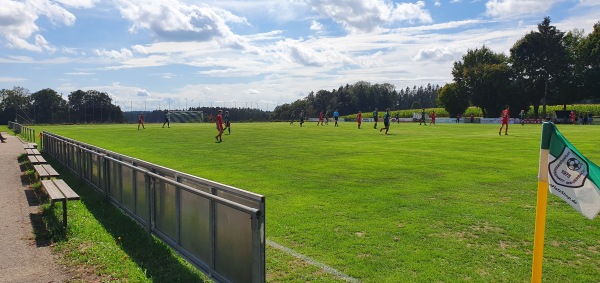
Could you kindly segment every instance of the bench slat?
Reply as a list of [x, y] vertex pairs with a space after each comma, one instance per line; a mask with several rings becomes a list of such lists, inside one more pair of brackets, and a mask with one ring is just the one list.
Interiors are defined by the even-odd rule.
[[23, 143], [23, 148], [26, 149], [33, 149], [37, 148], [37, 144], [35, 143], [25, 143], [24, 145]]
[[41, 180], [42, 186], [43, 186], [48, 194], [49, 197], [53, 202], [65, 200], [65, 196], [63, 195], [59, 189], [52, 180]]
[[47, 161], [40, 155], [35, 155], [36, 159], [37, 159], [38, 163], [47, 163]]
[[59, 173], [53, 168], [48, 164], [43, 164], [45, 165], [41, 165], [47, 172], [50, 177], [54, 177], [59, 176]]
[[31, 149], [32, 154], [35, 155], [40, 155], [41, 154], [38, 149], [32, 148], [34, 149]]
[[38, 164], [39, 162], [36, 156], [32, 155], [29, 155], [27, 156], [30, 162], [30, 163], [34, 164]]
[[50, 175], [42, 165], [34, 165], [33, 167], [40, 177], [41, 178], [46, 177], [50, 177]]
[[68, 200], [76, 200], [80, 199], [79, 195], [72, 190], [64, 180], [60, 179], [56, 179], [52, 181], [54, 182], [54, 184], [59, 188]]
[[28, 148], [26, 149], [25, 150], [28, 155], [33, 155], [34, 153], [33, 154], [33, 149]]

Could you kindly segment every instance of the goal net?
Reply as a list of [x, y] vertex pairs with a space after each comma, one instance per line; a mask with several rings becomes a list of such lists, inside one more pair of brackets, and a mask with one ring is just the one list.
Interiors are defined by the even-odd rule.
[[204, 120], [203, 111], [170, 111], [170, 122], [187, 123], [197, 123], [204, 122]]

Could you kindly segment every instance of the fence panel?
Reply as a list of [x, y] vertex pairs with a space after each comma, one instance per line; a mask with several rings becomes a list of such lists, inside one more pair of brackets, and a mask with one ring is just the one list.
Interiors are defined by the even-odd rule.
[[[135, 206], [135, 211], [136, 215], [145, 221], [148, 221], [148, 217], [149, 209], [147, 200], [146, 185], [147, 187], [146, 180], [146, 176], [142, 173], [138, 171], [134, 171], [136, 183], [136, 189], [134, 198], [136, 203]], [[148, 171], [145, 168], [140, 168], [144, 171]]]
[[184, 173], [46, 132], [42, 132], [43, 151], [58, 160], [110, 200], [114, 204], [147, 229], [148, 233], [153, 233], [190, 262], [218, 282], [265, 282], [265, 197], [260, 195]]

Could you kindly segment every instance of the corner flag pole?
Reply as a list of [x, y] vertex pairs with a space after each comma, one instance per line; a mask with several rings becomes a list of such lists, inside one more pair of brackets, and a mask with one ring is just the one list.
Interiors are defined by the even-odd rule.
[[542, 282], [542, 267], [545, 231], [546, 211], [548, 191], [548, 183], [540, 180], [539, 179], [538, 184], [536, 215], [533, 256], [532, 275], [531, 283], [538, 283]]
[[544, 244], [545, 233], [546, 213], [548, 193], [548, 162], [550, 141], [552, 134], [553, 124], [545, 122], [543, 126], [539, 161], [538, 180], [538, 185], [536, 211], [536, 216], [534, 240], [533, 260], [532, 269], [532, 283], [542, 283], [542, 268]]

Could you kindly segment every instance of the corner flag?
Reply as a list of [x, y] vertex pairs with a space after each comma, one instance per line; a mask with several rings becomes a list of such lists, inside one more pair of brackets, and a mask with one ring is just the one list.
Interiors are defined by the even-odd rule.
[[600, 211], [600, 168], [586, 158], [568, 142], [552, 123], [544, 123], [542, 135], [540, 155], [547, 155], [547, 163], [541, 164], [538, 178], [547, 178], [549, 187], [551, 193], [558, 196], [568, 203], [576, 210], [589, 219], [595, 218]]
[[532, 282], [540, 283], [542, 278], [542, 267], [545, 227], [546, 211], [548, 190], [565, 201], [590, 220], [596, 217], [600, 210], [600, 168], [586, 158], [565, 139], [553, 123], [543, 122], [539, 163], [537, 200], [532, 271]]

